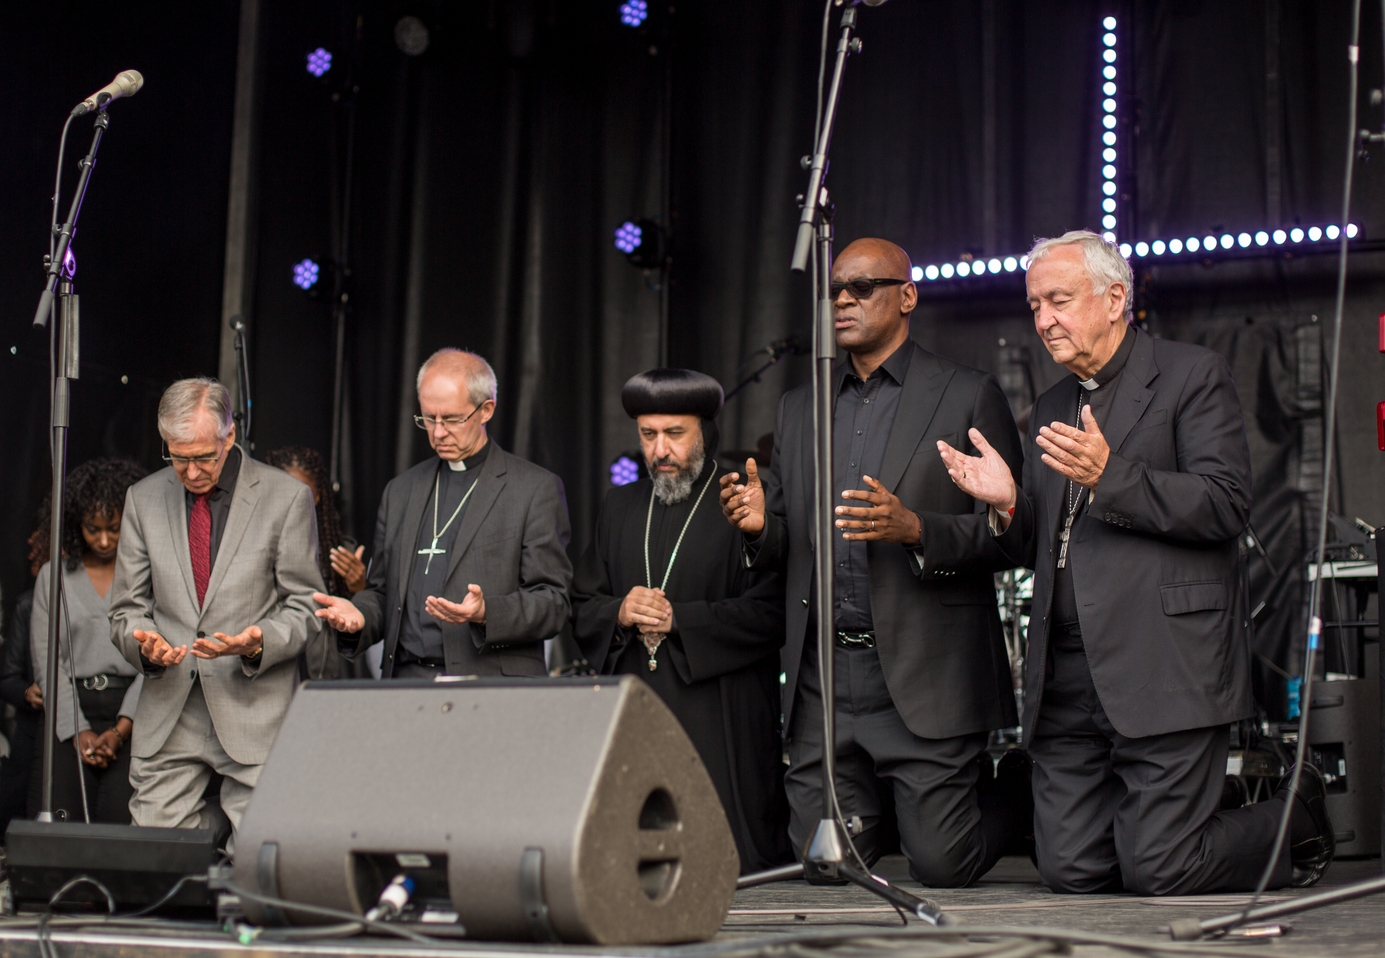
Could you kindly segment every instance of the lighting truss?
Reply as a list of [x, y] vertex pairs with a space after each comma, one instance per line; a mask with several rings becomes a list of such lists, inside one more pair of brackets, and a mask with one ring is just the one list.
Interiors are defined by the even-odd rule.
[[[1128, 259], [1161, 262], [1204, 262], [1210, 259], [1242, 258], [1276, 252], [1332, 252], [1330, 244], [1341, 236], [1341, 227], [1333, 225], [1230, 232], [1119, 243], [1120, 252]], [[1121, 171], [1118, 149], [1124, 148], [1119, 139], [1120, 116], [1117, 18], [1108, 15], [1101, 22], [1100, 44], [1101, 80], [1099, 103], [1101, 110], [1100, 150], [1102, 234], [1107, 241], [1115, 244], [1124, 219], [1118, 182]], [[1026, 254], [987, 257], [965, 257], [953, 262], [936, 262], [913, 267], [912, 278], [915, 282], [952, 286], [967, 281], [1024, 272], [1029, 267]], [[1357, 224], [1346, 225], [1347, 238], [1356, 239], [1359, 231]]]

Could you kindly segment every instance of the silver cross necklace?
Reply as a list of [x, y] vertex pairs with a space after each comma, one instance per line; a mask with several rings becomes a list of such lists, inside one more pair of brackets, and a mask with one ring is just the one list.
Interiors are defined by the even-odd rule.
[[442, 529], [438, 529], [438, 510], [441, 469], [435, 477], [435, 489], [433, 499], [433, 529], [432, 542], [430, 548], [418, 550], [418, 554], [429, 556], [425, 568], [425, 575], [429, 574], [432, 560], [434, 556], [446, 554], [446, 550], [438, 549], [438, 543], [440, 538], [447, 530], [465, 505], [479, 482], [480, 475], [475, 479]]
[[[714, 464], [713, 469], [692, 507], [675, 543], [659, 589], [663, 591], [666, 587], [682, 541], [701, 502], [717, 473], [717, 468]], [[640, 637], [649, 655], [649, 670], [654, 672], [657, 668], [656, 654], [664, 638], [664, 633], [650, 632], [641, 632]], [[647, 588], [653, 589], [649, 552], [649, 546], [654, 500], [654, 492], [651, 488], [651, 496], [647, 514], [644, 542], [644, 557]]]
[[[1060, 549], [1056, 567], [1061, 569], [1066, 567], [1071, 529], [1074, 521], [1077, 505], [1080, 500], [1079, 490], [1084, 488], [1075, 484], [1070, 478], [1067, 483], [1067, 494], [1065, 498], [1068, 508], [1063, 528], [1060, 533]], [[1086, 397], [1087, 388], [1084, 386], [1079, 392], [1077, 413], [1075, 427], [1080, 430], [1082, 426], [1081, 415]]]

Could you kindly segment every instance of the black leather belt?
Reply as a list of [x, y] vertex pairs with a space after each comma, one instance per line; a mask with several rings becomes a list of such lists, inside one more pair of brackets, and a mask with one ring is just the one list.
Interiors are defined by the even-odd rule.
[[398, 664], [416, 664], [429, 668], [444, 669], [446, 665], [445, 659], [440, 657], [419, 657], [407, 649], [401, 646], [398, 650], [396, 660]]
[[875, 633], [871, 631], [859, 632], [837, 631], [836, 636], [836, 644], [840, 647], [851, 649], [864, 649], [875, 648], [876, 644]]
[[79, 680], [83, 688], [94, 691], [99, 691], [109, 689], [121, 690], [126, 689], [133, 683], [135, 677], [117, 675], [100, 674]]

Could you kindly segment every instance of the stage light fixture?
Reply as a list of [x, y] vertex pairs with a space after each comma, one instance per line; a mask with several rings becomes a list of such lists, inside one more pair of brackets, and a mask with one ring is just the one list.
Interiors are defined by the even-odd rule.
[[913, 266], [911, 269], [911, 278], [914, 282], [918, 282], [924, 278], [924, 272], [922, 268], [918, 266]]
[[1284, 244], [1289, 235], [1282, 229], [1276, 229], [1272, 235], [1273, 242], [1278, 245]]
[[1117, 171], [1114, 164], [1108, 164], [1103, 167], [1102, 172], [1104, 178], [1110, 180], [1115, 179]]
[[1292, 242], [1299, 243], [1303, 241], [1305, 234], [1302, 228], [1296, 227], [1289, 231], [1289, 236]]
[[397, 21], [394, 28], [394, 38], [398, 49], [407, 56], [419, 56], [428, 49], [430, 42], [430, 31], [424, 22], [416, 16], [406, 15]]
[[1103, 76], [1109, 80], [1114, 80], [1116, 75], [1116, 70], [1114, 66], [1109, 65], [1103, 68]]
[[1116, 216], [1107, 213], [1102, 220], [1103, 228], [1109, 230], [1115, 229], [1116, 224]]
[[1108, 196], [1113, 196], [1116, 192], [1116, 187], [1114, 183], [1108, 180], [1102, 183], [1102, 191]]
[[1189, 237], [1186, 241], [1186, 247], [1189, 252], [1198, 252], [1201, 246], [1200, 241], [1195, 237]]
[[321, 77], [332, 68], [332, 54], [324, 48], [320, 47], [307, 54], [306, 70], [315, 77]]
[[1252, 241], [1250, 234], [1245, 232], [1242, 232], [1237, 235], [1236, 239], [1237, 245], [1243, 248], [1248, 248]]
[[646, 19], [648, 15], [648, 6], [646, 0], [627, 0], [619, 6], [620, 22], [631, 27], [639, 27]]
[[1108, 47], [1114, 47], [1116, 44], [1116, 37], [1114, 33], [1108, 32], [1103, 37], [1103, 43]]
[[1163, 240], [1156, 240], [1151, 244], [1150, 248], [1153, 255], [1161, 256], [1165, 253], [1166, 245]]
[[956, 265], [955, 269], [958, 276], [965, 277], [969, 276], [971, 272], [971, 265], [966, 261], [961, 261]]
[[1143, 257], [1149, 253], [1149, 245], [1143, 241], [1135, 243], [1133, 250], [1135, 255], [1139, 257]]
[[1109, 97], [1113, 97], [1116, 93], [1116, 87], [1115, 83], [1108, 80], [1103, 86], [1103, 93]]
[[1115, 17], [1109, 16], [1103, 19], [1103, 27], [1109, 31], [1115, 29], [1117, 21]]
[[294, 284], [306, 291], [317, 283], [320, 275], [320, 265], [307, 257], [293, 266], [293, 280]]
[[611, 485], [618, 486], [624, 486], [637, 482], [640, 477], [640, 468], [638, 463], [628, 455], [620, 455], [609, 467]]
[[1103, 150], [1102, 155], [1103, 160], [1108, 163], [1114, 163], [1117, 157], [1116, 151], [1112, 147], [1108, 147]]
[[1346, 230], [1348, 238], [1355, 238], [1358, 232], [1358, 227], [1354, 224], [1347, 224]]
[[1341, 230], [1335, 225], [1330, 225], [1325, 229], [1326, 237], [1330, 240], [1335, 240], [1340, 236]]
[[1114, 64], [1116, 60], [1116, 51], [1113, 49], [1108, 49], [1103, 52], [1103, 59], [1109, 64]]
[[1107, 131], [1102, 134], [1103, 143], [1109, 146], [1114, 146], [1116, 142], [1116, 133], [1109, 131]]
[[1114, 113], [1116, 110], [1116, 102], [1114, 97], [1108, 97], [1103, 100], [1102, 106], [1105, 113]]
[[[1133, 249], [1129, 243], [1121, 243], [1118, 248], [1123, 257], [1129, 258], [1133, 254]], [[1109, 237], [1111, 234], [1104, 234], [1105, 237]]]
[[1003, 263], [1003, 267], [1006, 272], [1014, 272], [1019, 265], [1017, 259], [1012, 256], [1010, 257], [1006, 257]]
[[614, 243], [617, 250], [628, 255], [632, 253], [642, 245], [643, 237], [643, 229], [633, 221], [627, 221], [615, 230]]
[[1217, 249], [1218, 242], [1216, 237], [1210, 235], [1203, 238], [1202, 243], [1203, 249], [1209, 251]]
[[1116, 118], [1112, 115], [1108, 113], [1102, 119], [1103, 126], [1104, 126], [1108, 129], [1113, 130], [1117, 124]]
[[1309, 228], [1307, 232], [1308, 238], [1313, 242], [1319, 241], [1322, 237], [1322, 230], [1318, 227], [1314, 226]]
[[1116, 208], [1116, 203], [1114, 199], [1108, 197], [1102, 200], [1102, 207], [1105, 212], [1114, 212]]
[[1264, 247], [1269, 241], [1269, 234], [1262, 230], [1256, 233], [1254, 237], [1255, 243], [1259, 246]]
[[1176, 238], [1169, 241], [1168, 246], [1169, 251], [1174, 254], [1180, 254], [1184, 248], [1184, 244], [1182, 240]]
[[952, 278], [955, 273], [955, 269], [951, 263], [946, 263], [941, 266], [940, 271], [942, 278], [947, 279]]
[[1103, 239], [1104, 239], [1109, 243], [1115, 243], [1117, 239], [1114, 232], [1107, 231], [1102, 234]]
[[995, 274], [1000, 272], [1003, 264], [999, 258], [991, 258], [987, 264], [990, 273]]

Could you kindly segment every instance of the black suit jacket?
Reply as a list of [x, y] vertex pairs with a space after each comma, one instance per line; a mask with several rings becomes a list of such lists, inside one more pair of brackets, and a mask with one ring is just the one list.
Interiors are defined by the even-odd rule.
[[[558, 634], [568, 618], [572, 567], [566, 551], [571, 532], [562, 481], [549, 471], [502, 450], [492, 442], [492, 448], [480, 468], [481, 477], [461, 521], [449, 559], [442, 597], [460, 603], [470, 583], [481, 585], [486, 603], [486, 626], [443, 624], [444, 655], [448, 674], [545, 676], [543, 641]], [[390, 481], [382, 495], [374, 541], [374, 555], [367, 588], [352, 599], [366, 620], [361, 633], [342, 636], [343, 651], [356, 656], [383, 639], [382, 675], [393, 676], [409, 576], [416, 557], [416, 540], [441, 461], [434, 456]]]
[[[986, 508], [953, 484], [935, 446], [940, 439], [975, 456], [966, 431], [978, 427], [1008, 463], [1019, 481], [1022, 448], [1009, 406], [994, 377], [942, 358], [911, 342], [913, 352], [878, 479], [923, 519], [922, 562], [901, 544], [869, 543], [870, 600], [878, 651], [892, 699], [909, 729], [923, 738], [944, 738], [1015, 725], [1016, 717], [1012, 680], [999, 619], [993, 573], [1014, 565], [990, 534]], [[789, 729], [796, 686], [808, 630], [814, 547], [812, 388], [807, 384], [786, 394], [780, 402], [771, 467], [762, 475], [766, 498], [766, 531], [759, 547], [747, 550], [753, 568], [773, 568], [785, 572], [787, 634], [781, 658], [786, 675], [784, 710]]]
[[[1197, 345], [1155, 339], [1134, 329], [1136, 337], [1102, 430], [1112, 452], [1094, 495], [1073, 526], [1068, 555], [1085, 649], [1101, 704], [1118, 733], [1139, 737], [1230, 723], [1253, 713], [1236, 540], [1247, 521], [1252, 495], [1249, 453], [1241, 409], [1228, 365], [1220, 355]], [[1055, 421], [1072, 422], [1079, 385], [1071, 375], [1043, 394], [1035, 404], [1026, 451], [1025, 480], [1012, 523], [998, 540], [1016, 562], [1035, 568], [1033, 611], [1030, 624], [1023, 726], [1030, 737], [1042, 698], [1048, 654], [1049, 619], [1066, 480], [1041, 462], [1035, 439], [1039, 427]]]

